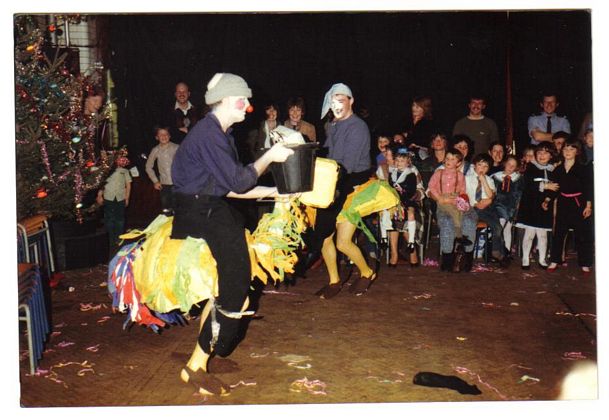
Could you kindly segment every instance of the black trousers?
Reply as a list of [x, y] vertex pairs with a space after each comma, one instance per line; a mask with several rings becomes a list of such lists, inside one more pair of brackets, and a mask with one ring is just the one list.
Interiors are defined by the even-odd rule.
[[324, 240], [333, 234], [336, 228], [336, 220], [338, 215], [342, 209], [348, 195], [353, 191], [354, 187], [363, 184], [369, 179], [370, 171], [365, 171], [348, 174], [342, 172], [338, 182], [337, 187], [336, 197], [333, 203], [326, 209], [317, 209], [315, 227], [311, 232], [304, 236], [304, 240], [310, 253], [320, 252], [323, 244]]
[[[174, 193], [176, 205], [171, 238], [178, 239], [184, 239], [188, 236], [205, 239], [217, 264], [219, 293], [216, 301], [225, 311], [236, 312], [240, 311], [249, 291], [251, 276], [251, 269], [242, 216], [220, 197], [201, 195], [192, 196]], [[228, 318], [217, 311], [217, 320], [220, 324], [220, 331], [218, 340], [213, 350], [219, 356], [226, 357], [231, 353], [238, 343], [242, 326], [241, 319]], [[207, 353], [211, 353], [210, 342], [212, 338], [211, 316], [207, 317], [198, 339], [201, 348]]]
[[558, 197], [558, 202], [556, 218], [552, 241], [551, 256], [551, 262], [560, 263], [562, 259], [562, 254], [564, 242], [569, 229], [574, 229], [575, 240], [578, 258], [578, 265], [584, 267], [591, 267], [593, 264], [594, 254], [593, 231], [592, 216], [584, 220], [582, 213], [584, 209], [583, 204], [579, 207], [573, 198]]

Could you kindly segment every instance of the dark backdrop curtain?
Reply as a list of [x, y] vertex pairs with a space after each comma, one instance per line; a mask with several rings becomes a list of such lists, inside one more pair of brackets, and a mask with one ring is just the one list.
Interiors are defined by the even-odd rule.
[[344, 82], [353, 89], [356, 105], [367, 105], [373, 125], [392, 132], [402, 129], [409, 114], [411, 99], [418, 95], [430, 95], [434, 103], [434, 120], [449, 133], [455, 121], [467, 113], [466, 105], [471, 91], [481, 92], [488, 97], [487, 115], [497, 122], [501, 132], [505, 132], [506, 100], [505, 87], [507, 45], [511, 45], [512, 88], [515, 137], [520, 144], [527, 143], [526, 122], [528, 116], [539, 111], [538, 94], [549, 85], [561, 95], [559, 112], [568, 115], [575, 133], [585, 112], [590, 111], [592, 102], [590, 14], [586, 11], [542, 12], [494, 12], [399, 12], [343, 13], [133, 15], [110, 16], [109, 21], [112, 68], [119, 108], [120, 141], [129, 147], [132, 158], [148, 152], [155, 144], [151, 127], [165, 119], [174, 102], [174, 86], [179, 80], [188, 83], [192, 92], [191, 101], [201, 109], [206, 82], [217, 72], [231, 72], [243, 76], [252, 87], [256, 112], [235, 128], [238, 141], [243, 141], [246, 132], [262, 120], [262, 104], [271, 98], [280, 104], [282, 120], [286, 117], [285, 102], [292, 95], [302, 95], [309, 109], [304, 119], [317, 125], [319, 134], [323, 133], [319, 113], [324, 93], [333, 83]]

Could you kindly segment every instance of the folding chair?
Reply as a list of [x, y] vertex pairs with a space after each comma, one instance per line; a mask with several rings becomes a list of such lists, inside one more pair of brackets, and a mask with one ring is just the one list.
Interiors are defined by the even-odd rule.
[[31, 374], [35, 373], [38, 362], [42, 356], [47, 336], [50, 331], [50, 327], [47, 315], [41, 277], [38, 265], [26, 264], [19, 264], [18, 290], [19, 294], [18, 304], [19, 320], [26, 322], [26, 330], [28, 342], [29, 361]]

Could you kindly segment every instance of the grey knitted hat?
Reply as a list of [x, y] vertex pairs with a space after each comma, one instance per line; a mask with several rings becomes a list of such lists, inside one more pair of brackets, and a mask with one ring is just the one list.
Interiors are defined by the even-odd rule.
[[205, 100], [206, 104], [210, 105], [220, 101], [224, 98], [230, 96], [243, 96], [251, 99], [252, 93], [246, 82], [242, 77], [229, 73], [216, 73], [208, 83], [207, 86], [207, 91], [205, 94]]

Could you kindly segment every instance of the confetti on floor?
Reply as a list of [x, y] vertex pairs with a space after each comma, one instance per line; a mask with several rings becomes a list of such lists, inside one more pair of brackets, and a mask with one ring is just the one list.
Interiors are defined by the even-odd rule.
[[314, 395], [327, 395], [326, 389], [327, 385], [323, 382], [319, 380], [310, 380], [306, 377], [293, 381], [290, 386], [289, 390], [292, 392], [307, 392]]
[[472, 378], [476, 378], [480, 384], [485, 386], [496, 393], [501, 399], [506, 400], [510, 400], [507, 396], [501, 393], [497, 388], [486, 382], [482, 380], [479, 374], [472, 371], [465, 367], [460, 367], [458, 366], [453, 368], [457, 373], [462, 374], [467, 374]]
[[578, 360], [587, 359], [587, 357], [580, 352], [565, 352], [562, 357], [563, 360]]
[[524, 383], [528, 381], [530, 381], [534, 383], [536, 383], [540, 382], [540, 379], [538, 378], [527, 375], [523, 375], [518, 382], [519, 383]]

